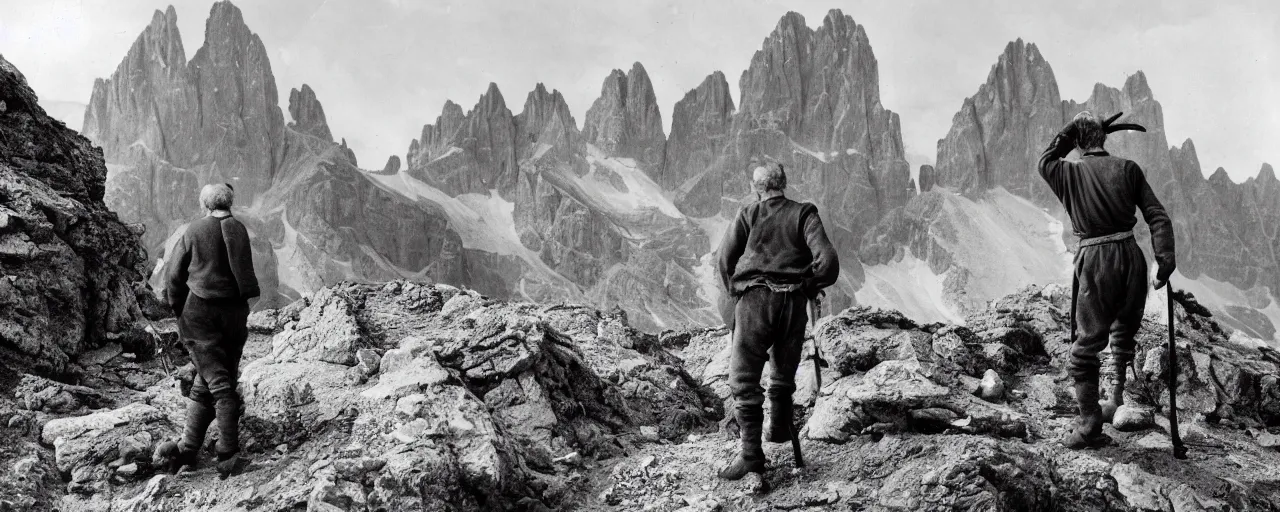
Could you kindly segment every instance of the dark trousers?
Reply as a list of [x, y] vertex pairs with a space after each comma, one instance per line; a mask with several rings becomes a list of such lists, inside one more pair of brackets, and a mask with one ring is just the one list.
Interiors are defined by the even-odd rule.
[[249, 308], [246, 300], [240, 298], [228, 299], [203, 299], [194, 294], [189, 294], [178, 323], [180, 335], [197, 371], [190, 392], [186, 423], [179, 449], [186, 453], [196, 453], [203, 444], [207, 429], [214, 419], [218, 420], [219, 435], [217, 449], [220, 459], [233, 455], [239, 451], [239, 432], [240, 398], [238, 392], [238, 367], [248, 335], [246, 324]]
[[1100, 371], [1099, 353], [1110, 344], [1114, 361], [1122, 367], [1134, 359], [1136, 345], [1135, 336], [1140, 327], [1148, 291], [1146, 260], [1135, 240], [1131, 238], [1126, 240], [1081, 248], [1075, 259], [1075, 277], [1078, 290], [1075, 305], [1075, 320], [1078, 335], [1072, 347], [1068, 371], [1076, 381], [1097, 381]]
[[191, 292], [188, 297], [178, 322], [179, 333], [196, 369], [196, 374], [189, 397], [194, 400], [211, 403], [214, 399], [224, 396], [237, 396], [238, 367], [248, 335], [247, 322], [249, 306], [246, 300], [241, 298], [221, 299], [203, 299]]
[[729, 382], [738, 410], [758, 411], [763, 404], [764, 392], [760, 383], [764, 364], [772, 358], [774, 370], [769, 383], [768, 394], [771, 400], [789, 399], [796, 389], [795, 376], [800, 361], [807, 318], [807, 297], [800, 291], [776, 292], [766, 287], [753, 287], [740, 296], [735, 308], [736, 323], [733, 334]]

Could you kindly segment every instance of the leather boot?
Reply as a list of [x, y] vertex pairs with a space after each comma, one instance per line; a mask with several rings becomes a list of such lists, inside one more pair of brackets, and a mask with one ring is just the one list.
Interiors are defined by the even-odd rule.
[[1076, 428], [1064, 439], [1063, 444], [1067, 448], [1075, 450], [1104, 446], [1110, 442], [1110, 438], [1102, 433], [1102, 409], [1099, 400], [1099, 384], [1096, 377], [1085, 381], [1076, 381], [1075, 390], [1080, 416]]
[[219, 437], [217, 443], [218, 469], [223, 479], [227, 477], [237, 463], [239, 448], [239, 425], [240, 401], [236, 395], [220, 396], [216, 401], [217, 422], [219, 430]]
[[763, 410], [762, 405], [744, 406], [740, 404], [737, 409], [737, 419], [740, 427], [741, 447], [740, 452], [730, 464], [719, 472], [719, 477], [728, 480], [738, 480], [744, 477], [749, 473], [764, 473], [767, 462], [763, 450], [761, 441], [763, 417]]
[[792, 400], [789, 398], [782, 399], [771, 400], [770, 421], [768, 427], [765, 431], [764, 437], [767, 442], [776, 443], [783, 443], [791, 441], [791, 435], [794, 425]]
[[1115, 380], [1110, 395], [1110, 400], [1102, 403], [1102, 417], [1104, 423], [1112, 423], [1116, 412], [1120, 406], [1124, 405], [1124, 392], [1126, 381], [1128, 368], [1128, 364], [1124, 363], [1117, 363]]
[[153, 463], [164, 471], [171, 473], [176, 473], [184, 466], [194, 469], [197, 465], [198, 459], [198, 453], [204, 441], [207, 430], [215, 417], [215, 412], [208, 402], [191, 399], [188, 403], [183, 435], [179, 441], [165, 441], [160, 444], [153, 455]]

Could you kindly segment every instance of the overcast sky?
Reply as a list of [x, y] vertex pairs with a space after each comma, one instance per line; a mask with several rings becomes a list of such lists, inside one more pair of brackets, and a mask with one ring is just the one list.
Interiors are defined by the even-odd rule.
[[[937, 140], [945, 135], [964, 98], [975, 93], [1006, 44], [1019, 37], [1036, 44], [1054, 69], [1063, 99], [1085, 100], [1096, 82], [1121, 87], [1126, 76], [1142, 69], [1163, 109], [1170, 144], [1194, 138], [1206, 175], [1221, 165], [1237, 182], [1256, 174], [1262, 162], [1280, 165], [1280, 7], [1270, 1], [1205, 2], [1198, 0], [1106, 2], [1102, 1], [997, 2], [993, 1], [805, 1], [604, 0], [580, 1], [243, 0], [238, 3], [250, 28], [263, 37], [286, 110], [289, 90], [307, 82], [316, 91], [335, 137], [345, 137], [365, 168], [380, 168], [390, 154], [403, 154], [424, 123], [434, 122], [447, 98], [470, 110], [489, 82], [497, 82], [513, 112], [520, 112], [526, 95], [538, 81], [563, 92], [580, 126], [608, 71], [641, 61], [653, 79], [664, 120], [669, 126], [673, 104], [716, 69], [728, 76], [736, 105], [739, 95], [737, 79], [784, 12], [798, 10], [816, 28], [830, 8], [840, 8], [865, 27], [878, 60], [883, 104], [900, 115], [911, 165], [933, 162]], [[43, 100], [88, 103], [94, 78], [109, 76], [162, 2], [151, 0], [0, 0], [0, 52], [20, 69]], [[211, 0], [174, 1], [188, 59], [201, 47]]]

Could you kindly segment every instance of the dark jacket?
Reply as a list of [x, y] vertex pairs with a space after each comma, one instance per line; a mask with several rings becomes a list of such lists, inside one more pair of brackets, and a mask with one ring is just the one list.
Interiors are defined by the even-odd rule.
[[754, 285], [798, 285], [810, 296], [835, 283], [839, 274], [839, 263], [835, 249], [828, 239], [815, 206], [778, 196], [744, 206], [726, 231], [718, 252], [718, 268], [722, 283], [731, 295], [738, 295]]
[[243, 224], [231, 216], [221, 217], [207, 216], [189, 224], [185, 232], [165, 259], [164, 278], [166, 297], [174, 310], [179, 312], [186, 300], [187, 291], [205, 299], [241, 298], [246, 299], [259, 296], [260, 291], [254, 270], [249, 236]]
[[1061, 160], [1073, 149], [1066, 138], [1058, 136], [1042, 156], [1039, 163], [1040, 174], [1064, 206], [1072, 221], [1074, 233], [1081, 238], [1092, 238], [1132, 230], [1137, 223], [1135, 209], [1140, 210], [1151, 231], [1154, 256], [1159, 268], [1157, 277], [1164, 281], [1176, 268], [1173, 225], [1164, 208], [1150, 187], [1141, 168], [1133, 161], [1112, 156], [1105, 151], [1087, 152], [1079, 163]]

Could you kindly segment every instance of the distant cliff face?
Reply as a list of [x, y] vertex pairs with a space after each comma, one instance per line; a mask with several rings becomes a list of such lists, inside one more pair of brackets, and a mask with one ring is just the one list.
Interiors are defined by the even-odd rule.
[[[1239, 290], [1206, 300], [1225, 323], [1255, 337], [1274, 338], [1276, 315], [1263, 313], [1274, 300], [1272, 295], [1280, 286], [1280, 261], [1274, 249], [1278, 237], [1268, 226], [1280, 218], [1280, 187], [1270, 166], [1264, 164], [1258, 176], [1238, 185], [1232, 182], [1221, 169], [1205, 179], [1191, 140], [1171, 149], [1167, 141], [1162, 110], [1141, 70], [1128, 78], [1121, 89], [1098, 84], [1085, 102], [1061, 101], [1052, 69], [1034, 45], [1019, 40], [1009, 44], [976, 94], [964, 101], [946, 137], [939, 141], [936, 169], [926, 166], [920, 172], [921, 192], [944, 188], [944, 195], [933, 197], [926, 193], [900, 211], [893, 212], [864, 239], [861, 253], [866, 264], [887, 264], [901, 257], [903, 248], [926, 260], [934, 273], [947, 275], [949, 299], [962, 310], [970, 310], [1023, 284], [1011, 280], [984, 293], [972, 293], [981, 282], [1000, 282], [996, 278], [971, 275], [980, 264], [964, 254], [966, 245], [947, 241], [973, 238], [979, 222], [992, 226], [993, 217], [965, 218], [960, 208], [938, 208], [946, 194], [959, 193], [975, 203], [994, 205], [1000, 196], [991, 193], [999, 187], [1044, 209], [1066, 228], [1060, 237], [1067, 248], [1073, 248], [1076, 240], [1064, 210], [1034, 169], [1039, 156], [1059, 129], [1080, 111], [1087, 110], [1103, 116], [1124, 111], [1124, 121], [1141, 123], [1148, 131], [1111, 133], [1105, 145], [1109, 153], [1136, 161], [1174, 221], [1180, 275], [1193, 279], [1206, 277]], [[1137, 231], [1141, 247], [1149, 253], [1149, 231], [1139, 215]], [[1027, 267], [1025, 255], [1018, 261], [1005, 261], [1004, 266], [1014, 272]], [[1002, 250], [986, 250], [986, 259], [1002, 260]]]
[[[788, 169], [789, 197], [818, 204], [825, 225], [842, 258], [842, 272], [849, 285], [841, 288], [850, 295], [863, 279], [858, 253], [859, 239], [885, 214], [904, 205], [915, 193], [904, 156], [899, 118], [880, 104], [878, 66], [865, 30], [847, 15], [833, 9], [816, 30], [809, 28], [801, 14], [787, 13], [754, 56], [739, 81], [741, 100], [735, 113], [720, 76], [713, 75], [675, 107], [672, 138], [667, 145], [667, 180], [674, 185], [678, 206], [691, 216], [734, 215], [741, 204], [753, 200], [747, 185], [752, 166], [774, 159]], [[692, 125], [705, 127], [705, 131], [687, 128]]]
[[135, 296], [135, 287], [142, 284], [143, 252], [136, 232], [121, 222], [103, 202], [107, 172], [100, 153], [89, 141], [46, 114], [20, 72], [0, 56], [0, 358], [14, 368], [28, 368], [45, 373], [62, 373], [74, 355], [109, 341], [126, 342], [135, 323], [143, 318]]
[[110, 79], [97, 81], [85, 119], [85, 135], [102, 147], [110, 169], [105, 202], [125, 220], [147, 225], [145, 241], [153, 259], [161, 257], [189, 222], [203, 213], [197, 203], [198, 188], [207, 183], [226, 182], [235, 185], [236, 215], [246, 222], [254, 239], [254, 259], [265, 295], [257, 307], [270, 307], [347, 278], [385, 280], [421, 274], [434, 279], [474, 286], [488, 293], [505, 294], [510, 286], [495, 274], [511, 263], [491, 260], [480, 268], [470, 265], [446, 214], [438, 206], [412, 200], [377, 184], [356, 166], [355, 155], [343, 144], [336, 144], [316, 92], [305, 84], [289, 93], [290, 124], [285, 125], [270, 64], [260, 39], [245, 24], [239, 9], [227, 1], [214, 4], [206, 25], [205, 44], [186, 62], [174, 9], [156, 13]]

